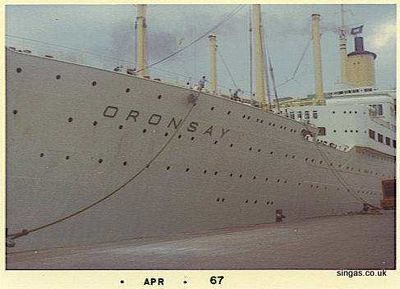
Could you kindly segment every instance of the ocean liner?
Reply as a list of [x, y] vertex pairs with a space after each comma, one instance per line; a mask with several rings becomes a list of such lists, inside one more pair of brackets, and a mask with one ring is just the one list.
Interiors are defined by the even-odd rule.
[[[381, 182], [395, 180], [395, 93], [388, 91], [379, 91], [374, 88], [374, 53], [364, 50], [361, 36], [356, 35], [355, 51], [347, 54], [345, 35], [340, 40], [344, 89], [327, 93], [322, 90], [319, 15], [313, 15], [313, 35], [316, 82], [316, 95], [305, 99], [290, 99], [276, 103], [266, 101], [264, 92], [266, 88], [260, 5], [253, 6], [253, 21], [256, 56], [256, 94], [258, 101], [249, 103], [241, 98], [233, 98], [216, 92], [216, 68], [212, 64], [210, 87], [194, 89], [150, 78], [146, 69], [145, 5], [138, 5], [137, 30], [138, 46], [137, 50], [138, 66], [136, 71], [112, 71], [64, 61], [49, 55], [38, 55], [24, 47], [6, 47], [7, 188], [6, 203], [7, 251], [12, 252], [72, 246], [180, 233], [275, 222], [278, 213], [286, 216], [285, 222], [305, 218], [349, 213], [362, 210], [364, 204], [379, 207], [384, 195]], [[215, 58], [215, 35], [210, 35], [211, 59]]]

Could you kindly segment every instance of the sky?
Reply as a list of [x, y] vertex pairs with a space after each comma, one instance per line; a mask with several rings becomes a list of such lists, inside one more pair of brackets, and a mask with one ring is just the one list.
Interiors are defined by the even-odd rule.
[[[99, 67], [110, 68], [119, 65], [134, 66], [136, 6], [130, 5], [7, 5], [6, 10], [6, 44], [20, 48], [29, 49], [38, 54], [49, 54], [70, 61], [78, 62]], [[321, 33], [323, 78], [325, 91], [332, 91], [339, 79], [340, 71], [338, 44], [336, 30], [340, 23], [340, 5], [262, 5], [263, 24], [268, 53], [271, 58], [279, 97], [303, 97], [314, 92], [313, 62], [311, 42], [311, 14], [316, 13], [321, 14]], [[148, 40], [148, 63], [151, 64], [186, 46], [192, 41], [212, 28], [236, 8], [240, 10], [216, 30], [218, 46], [218, 85], [224, 89], [239, 87], [246, 92], [250, 91], [249, 16], [249, 5], [148, 5], [147, 10]], [[396, 81], [396, 5], [385, 5], [345, 5], [345, 21], [349, 28], [364, 25], [363, 33], [365, 49], [377, 54], [376, 64], [376, 87], [383, 89], [394, 89]], [[170, 82], [197, 82], [203, 74], [209, 76], [209, 45], [207, 37], [205, 37], [175, 56], [151, 68], [151, 76], [161, 78]], [[353, 38], [348, 37], [348, 52], [353, 51]], [[293, 79], [286, 83], [292, 77], [304, 52], [304, 56], [298, 70]]]

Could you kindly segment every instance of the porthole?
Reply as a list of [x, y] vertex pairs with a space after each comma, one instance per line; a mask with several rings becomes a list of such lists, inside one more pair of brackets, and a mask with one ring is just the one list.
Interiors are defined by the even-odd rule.
[[247, 119], [250, 120], [251, 116], [248, 116]]
[[218, 173], [218, 171], [215, 171], [214, 173], [215, 177]]
[[242, 178], [242, 174], [241, 175], [240, 173], [239, 178]]
[[257, 204], [258, 201], [256, 200], [255, 199], [254, 204]]
[[70, 156], [66, 156], [65, 159], [68, 160], [70, 159]]
[[186, 168], [186, 170], [184, 171], [189, 172], [190, 168]]
[[258, 149], [257, 152], [261, 152], [261, 149]]
[[147, 131], [147, 129], [143, 129], [143, 131], [141, 132], [146, 133]]
[[280, 181], [280, 179], [277, 179], [278, 184]]
[[271, 203], [268, 201], [265, 203], [268, 205]]
[[257, 179], [256, 178], [256, 176], [253, 176], [253, 180]]
[[17, 68], [16, 71], [18, 73], [22, 72], [22, 69], [21, 68]]
[[125, 92], [128, 93], [130, 92], [130, 88], [126, 88]]
[[119, 125], [119, 129], [122, 129], [123, 127], [123, 125]]
[[319, 164], [322, 164], [323, 162], [324, 161], [320, 161]]
[[68, 118], [68, 122], [72, 122], [74, 120], [72, 119], [74, 118], [70, 117]]
[[223, 197], [221, 201], [224, 202], [225, 200]]
[[294, 155], [292, 155], [292, 159], [293, 159], [297, 156]]
[[230, 147], [233, 147], [233, 144], [231, 142]]
[[264, 121], [265, 120], [261, 119], [260, 123], [263, 123]]
[[205, 170], [204, 169], [203, 174], [206, 174], [207, 172], [207, 170]]
[[246, 200], [245, 203], [248, 203], [248, 200]]
[[94, 125], [92, 126], [95, 126], [99, 123], [96, 121], [95, 120], [92, 124]]
[[191, 141], [194, 141], [195, 137], [191, 137]]
[[161, 99], [162, 97], [162, 95], [158, 95], [158, 97], [156, 98]]
[[219, 202], [220, 200], [220, 198], [217, 198], [216, 201]]
[[267, 182], [269, 180], [268, 176], [265, 180]]
[[242, 116], [243, 120], [246, 116], [244, 115]]
[[167, 131], [164, 135], [164, 136], [168, 136], [168, 132]]
[[44, 157], [44, 153], [40, 153], [40, 157]]
[[168, 166], [167, 165], [166, 170], [170, 170], [170, 166]]
[[234, 176], [233, 175], [233, 173], [230, 173], [230, 177]]
[[308, 161], [308, 158], [305, 158], [305, 161]]
[[178, 138], [179, 140], [182, 136], [183, 135], [178, 135]]
[[123, 164], [123, 166], [126, 166], [127, 165], [127, 161], [124, 161]]
[[272, 126], [275, 127], [275, 123], [273, 123]]
[[14, 115], [18, 113], [18, 111], [17, 110], [13, 110], [13, 113]]
[[211, 111], [213, 111], [215, 107], [211, 107], [211, 109], [210, 107]]
[[273, 202], [273, 201], [271, 201], [270, 203], [272, 206]]
[[56, 75], [56, 79], [58, 80], [61, 79], [61, 75]]
[[273, 151], [271, 151], [270, 153], [272, 156], [273, 152]]
[[214, 144], [217, 144], [218, 142], [219, 141], [214, 141]]
[[103, 162], [103, 159], [99, 159], [98, 162], [101, 163]]
[[249, 151], [253, 150], [252, 149], [252, 147], [249, 147]]
[[287, 180], [284, 180], [284, 183], [287, 183]]
[[231, 111], [228, 111], [227, 114], [230, 115], [231, 113]]
[[299, 187], [301, 184], [301, 182], [299, 182], [298, 185]]
[[97, 84], [96, 80], [95, 82], [94, 80], [91, 84], [93, 85], [91, 86], [96, 86]]

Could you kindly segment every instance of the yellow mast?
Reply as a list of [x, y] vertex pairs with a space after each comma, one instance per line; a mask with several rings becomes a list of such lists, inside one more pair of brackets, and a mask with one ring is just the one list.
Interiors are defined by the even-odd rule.
[[261, 11], [261, 4], [256, 4], [252, 5], [253, 9], [254, 36], [255, 47], [256, 77], [256, 98], [260, 103], [261, 107], [264, 108], [268, 107], [268, 104], [266, 100], [265, 93], [266, 89], [265, 74], [265, 63], [263, 47], [262, 40], [262, 34]]
[[313, 45], [314, 65], [315, 87], [315, 94], [314, 105], [325, 105], [325, 100], [323, 92], [322, 66], [321, 55], [320, 32], [320, 14], [312, 14], [312, 35]]
[[137, 66], [138, 75], [142, 77], [146, 76], [148, 75], [147, 62], [147, 54], [146, 47], [147, 49], [146, 38], [146, 5], [142, 4], [137, 4], [137, 58], [138, 68]]
[[210, 44], [209, 46], [210, 48], [210, 86], [211, 90], [213, 93], [217, 93], [217, 44], [216, 35], [217, 34], [213, 33], [208, 36]]

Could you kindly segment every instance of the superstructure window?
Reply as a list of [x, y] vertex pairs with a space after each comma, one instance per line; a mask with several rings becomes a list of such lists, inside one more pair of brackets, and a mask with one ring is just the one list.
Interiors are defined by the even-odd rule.
[[369, 130], [369, 136], [370, 138], [375, 140], [375, 131], [374, 131], [370, 129]]
[[310, 119], [310, 112], [309, 111], [305, 111], [304, 114], [304, 119]]
[[290, 113], [290, 118], [293, 119], [295, 118], [294, 112], [293, 111], [290, 111], [289, 115]]
[[327, 135], [326, 134], [326, 128], [324, 127], [318, 127], [318, 135], [323, 136]]
[[302, 119], [302, 111], [298, 111], [297, 114], [297, 118]]
[[378, 142], [383, 143], [383, 135], [378, 133]]
[[386, 145], [390, 146], [391, 144], [391, 139], [388, 137], [386, 137], [385, 140]]
[[313, 111], [313, 118], [316, 119], [318, 118], [318, 112], [317, 111]]
[[392, 140], [393, 144], [393, 147], [396, 148], [396, 140]]

